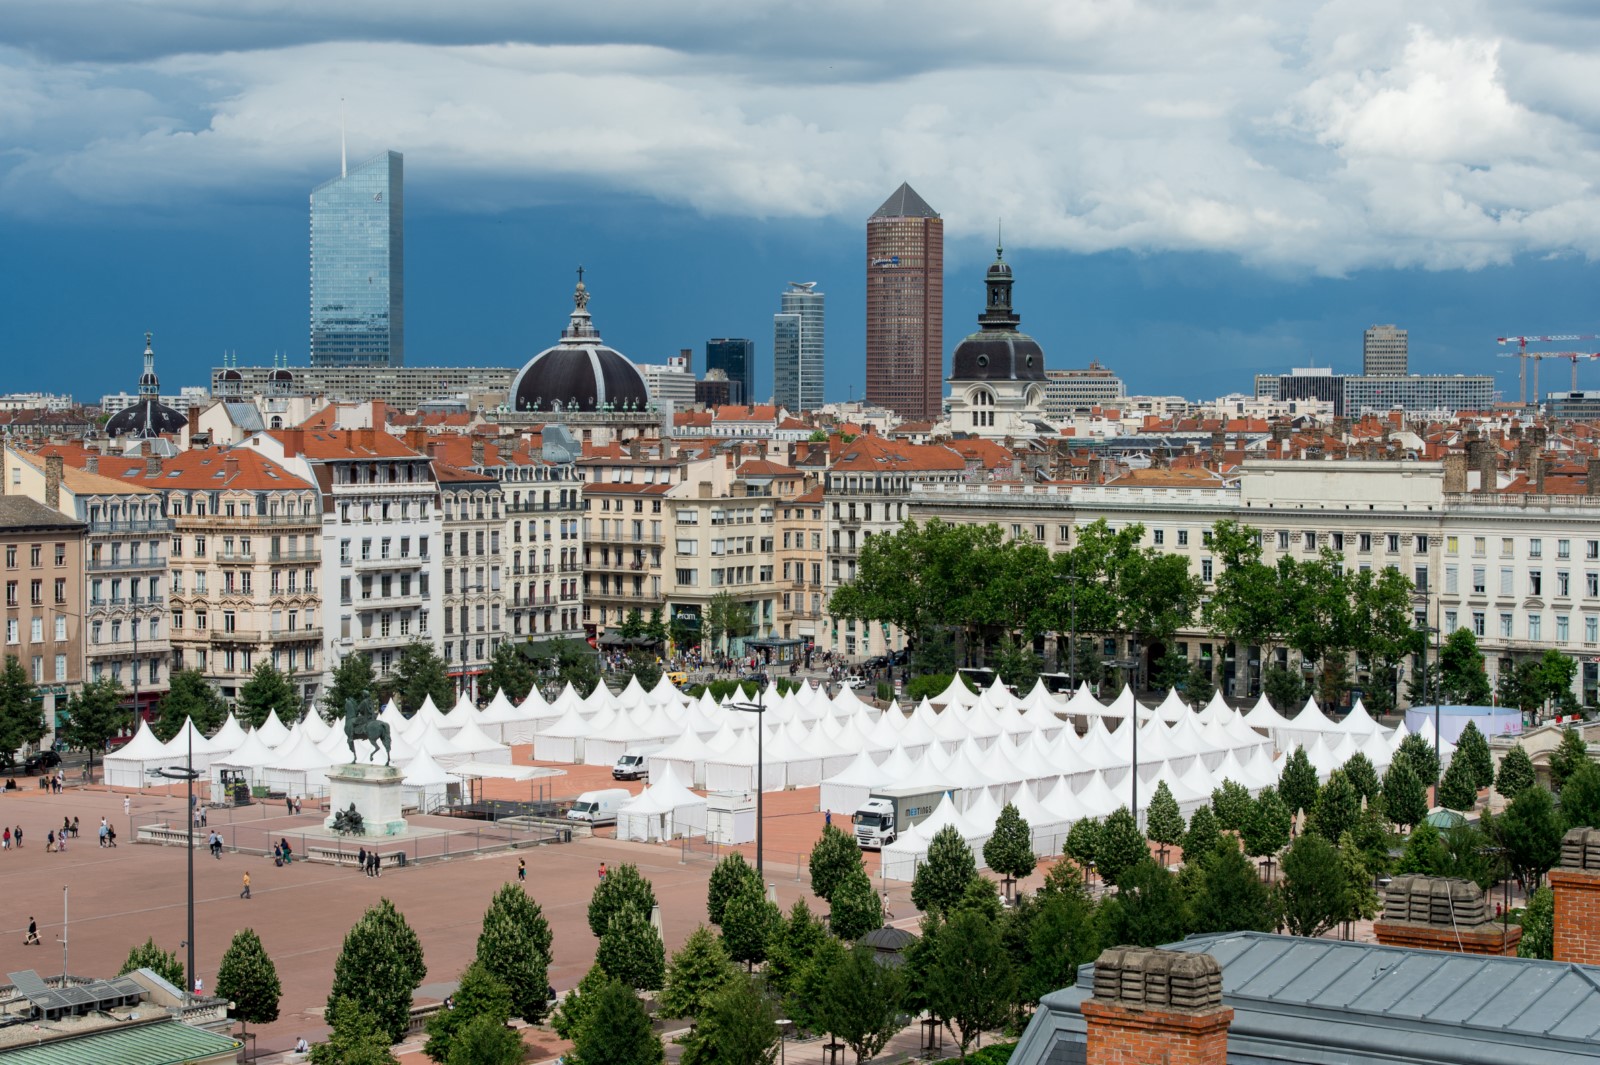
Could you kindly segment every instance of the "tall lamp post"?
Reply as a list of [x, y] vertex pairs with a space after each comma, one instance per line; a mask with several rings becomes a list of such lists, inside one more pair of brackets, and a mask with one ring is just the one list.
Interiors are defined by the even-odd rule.
[[763, 672], [757, 682], [757, 697], [754, 703], [742, 702], [727, 704], [735, 711], [757, 714], [757, 768], [756, 781], [757, 785], [756, 804], [756, 869], [759, 878], [763, 876], [764, 810], [764, 692], [766, 676]]
[[182, 780], [186, 782], [187, 802], [186, 806], [187, 824], [187, 937], [185, 943], [187, 950], [186, 985], [184, 989], [184, 999], [186, 1004], [190, 1001], [195, 985], [195, 903], [194, 880], [194, 825], [195, 821], [194, 782], [198, 774], [193, 768], [193, 744], [194, 726], [192, 720], [186, 720], [185, 726], [188, 732], [188, 746], [186, 765], [166, 767], [156, 771], [158, 775], [169, 780]]
[[1132, 675], [1139, 665], [1139, 661], [1135, 658], [1112, 659], [1107, 664], [1114, 668], [1128, 671], [1127, 687], [1133, 704], [1129, 717], [1131, 728], [1132, 749], [1130, 778], [1131, 782], [1131, 797], [1132, 805], [1130, 809], [1137, 824], [1138, 770], [1138, 734], [1139, 728], [1138, 713], [1140, 705], [1132, 690]]

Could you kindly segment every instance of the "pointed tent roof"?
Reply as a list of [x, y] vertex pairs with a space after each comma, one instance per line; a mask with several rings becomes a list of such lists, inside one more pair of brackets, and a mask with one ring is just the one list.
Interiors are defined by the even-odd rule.
[[274, 752], [263, 743], [257, 733], [252, 732], [245, 735], [244, 739], [228, 754], [214, 759], [213, 763], [232, 767], [255, 768], [268, 765], [275, 757]]
[[332, 762], [329, 755], [319, 749], [306, 733], [300, 732], [296, 736], [294, 741], [283, 745], [276, 752], [266, 768], [294, 771], [307, 771], [327, 768]]
[[459, 783], [460, 778], [446, 771], [440, 763], [424, 750], [417, 753], [406, 765], [402, 783], [413, 787], [434, 786], [442, 784]]
[[939, 218], [938, 213], [907, 183], [903, 182], [873, 214], [871, 218]]
[[320, 744], [329, 734], [331, 727], [323, 718], [319, 711], [311, 711], [300, 723], [300, 728], [309, 735], [316, 742]]
[[288, 730], [284, 725], [274, 709], [269, 712], [269, 716], [257, 730], [263, 743], [270, 747], [278, 748], [288, 737]]
[[671, 764], [663, 767], [648, 786], [638, 795], [621, 805], [620, 811], [633, 814], [665, 814], [686, 806], [704, 805], [707, 800], [693, 792], [680, 781]]
[[234, 715], [231, 711], [224, 723], [210, 741], [216, 751], [223, 752], [232, 751], [245, 740], [245, 732]]
[[850, 786], [876, 787], [884, 784], [884, 773], [865, 750], [857, 752], [856, 756], [844, 769], [823, 779], [821, 783]]

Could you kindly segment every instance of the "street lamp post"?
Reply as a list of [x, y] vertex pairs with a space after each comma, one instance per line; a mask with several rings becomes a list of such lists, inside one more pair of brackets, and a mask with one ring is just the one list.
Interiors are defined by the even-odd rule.
[[758, 755], [756, 781], [757, 785], [756, 804], [756, 870], [759, 878], [763, 877], [764, 809], [764, 698], [765, 674], [761, 674], [757, 682], [757, 698], [755, 703], [737, 703], [727, 704], [734, 710], [757, 715], [756, 731]]
[[1137, 824], [1138, 770], [1138, 734], [1139, 730], [1138, 713], [1140, 705], [1132, 690], [1132, 674], [1139, 664], [1138, 660], [1133, 658], [1113, 659], [1109, 664], [1114, 668], [1128, 670], [1127, 686], [1133, 705], [1129, 717], [1131, 728], [1132, 749], [1131, 760], [1131, 797], [1132, 805], [1130, 809]]
[[169, 766], [157, 771], [158, 775], [171, 780], [185, 780], [187, 787], [187, 802], [186, 806], [187, 822], [187, 937], [185, 944], [187, 951], [186, 985], [184, 989], [184, 998], [186, 1005], [192, 997], [195, 978], [195, 903], [194, 880], [194, 825], [195, 821], [194, 782], [198, 774], [193, 768], [193, 742], [194, 726], [192, 720], [186, 720], [185, 726], [188, 731], [188, 749], [185, 767]]

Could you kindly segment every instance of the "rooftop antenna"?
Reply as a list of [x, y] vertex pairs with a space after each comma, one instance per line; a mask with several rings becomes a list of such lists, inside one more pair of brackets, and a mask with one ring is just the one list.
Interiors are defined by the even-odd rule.
[[341, 178], [347, 177], [346, 131], [345, 110], [345, 100], [341, 96], [340, 124], [341, 142]]

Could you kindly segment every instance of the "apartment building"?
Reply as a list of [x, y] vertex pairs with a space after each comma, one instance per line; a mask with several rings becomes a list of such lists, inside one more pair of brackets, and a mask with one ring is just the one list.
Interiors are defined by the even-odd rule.
[[[439, 486], [442, 509], [442, 636], [444, 661], [460, 692], [478, 698], [477, 678], [487, 671], [496, 648], [503, 638], [505, 598], [503, 539], [505, 522], [500, 482], [485, 474], [463, 470], [436, 460], [431, 465]], [[370, 578], [363, 577], [363, 589], [370, 587]]]
[[618, 445], [577, 461], [584, 482], [582, 492], [582, 623], [587, 635], [595, 638], [621, 625], [631, 610], [638, 609], [644, 615], [665, 605], [663, 551], [672, 516], [664, 505], [671, 490], [686, 479], [685, 465], [634, 444], [625, 449]]
[[[946, 448], [885, 439], [868, 433], [840, 446], [825, 474], [825, 583], [822, 591], [824, 608], [834, 588], [855, 577], [860, 550], [869, 536], [894, 532], [912, 513], [913, 490], [924, 486], [953, 487], [964, 483], [967, 465], [962, 456]], [[849, 656], [881, 654], [904, 647], [904, 637], [891, 626], [886, 637], [882, 626], [851, 618], [837, 619], [837, 639], [831, 617], [823, 646]]]
[[0, 559], [4, 575], [5, 656], [16, 658], [42, 697], [41, 712], [48, 727], [58, 726], [65, 699], [84, 681], [84, 558], [85, 524], [30, 498], [9, 493], [0, 497]]
[[421, 639], [442, 653], [441, 631], [434, 616], [442, 568], [439, 488], [428, 458], [379, 428], [294, 428], [258, 434], [247, 443], [317, 488], [320, 503], [321, 595], [330, 608], [323, 632], [324, 676], [349, 654], [368, 654], [378, 675], [392, 673], [404, 646]]
[[[826, 596], [823, 578], [825, 562], [824, 538], [826, 533], [823, 489], [792, 468], [775, 467], [788, 473], [775, 478], [771, 484], [776, 504], [776, 545], [777, 608], [775, 633], [779, 638], [799, 640], [799, 655], [817, 646], [826, 623]], [[747, 462], [741, 469], [742, 475], [753, 478], [754, 474], [744, 469], [752, 464]]]
[[[27, 497], [86, 525], [86, 679], [113, 678], [129, 692], [128, 706], [147, 718], [168, 687], [170, 646], [165, 588], [168, 574], [166, 553], [172, 530], [162, 491], [67, 465], [62, 453], [34, 454], [7, 445], [4, 454], [5, 493]], [[86, 461], [97, 468], [97, 455]]]

